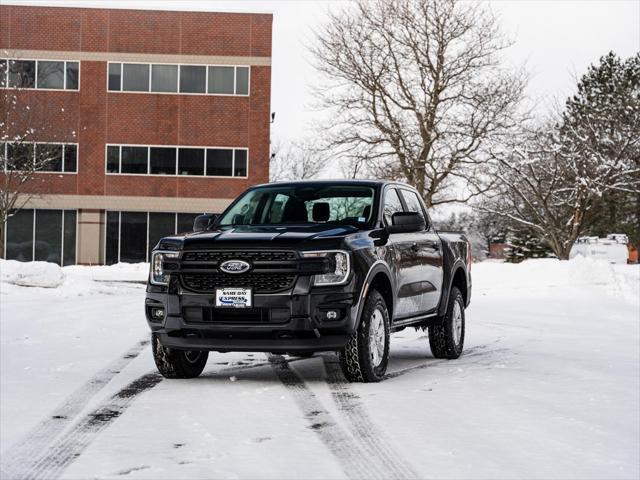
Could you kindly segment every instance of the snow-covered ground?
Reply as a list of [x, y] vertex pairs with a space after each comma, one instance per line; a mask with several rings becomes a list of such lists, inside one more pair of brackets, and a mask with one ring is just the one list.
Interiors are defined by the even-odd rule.
[[[0, 262], [0, 402], [1, 478], [531, 478], [638, 478], [640, 474], [640, 267], [601, 263], [580, 258], [567, 262], [536, 260], [517, 265], [484, 262], [473, 266], [473, 298], [468, 314], [464, 356], [454, 362], [433, 359], [424, 334], [409, 329], [393, 334], [389, 378], [378, 384], [346, 384], [331, 354], [323, 354], [307, 359], [236, 353], [212, 354], [203, 376], [193, 380], [166, 380], [155, 374], [143, 312], [145, 265], [120, 265], [112, 267], [66, 267], [61, 272], [41, 266]], [[31, 274], [52, 288], [24, 287]]]

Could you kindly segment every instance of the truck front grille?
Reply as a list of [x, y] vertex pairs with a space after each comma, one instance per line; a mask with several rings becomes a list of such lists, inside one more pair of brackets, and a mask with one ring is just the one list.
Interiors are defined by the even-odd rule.
[[214, 272], [216, 273], [183, 273], [181, 276], [183, 285], [185, 288], [198, 293], [214, 293], [216, 288], [231, 287], [243, 287], [252, 288], [254, 293], [274, 293], [292, 288], [296, 278], [296, 274], [282, 273], [266, 273], [252, 272], [245, 274], [237, 275]]
[[264, 262], [296, 261], [297, 257], [294, 251], [228, 251], [187, 251], [183, 254], [182, 261], [189, 262], [210, 262], [219, 263], [228, 260], [239, 259], [251, 262], [259, 261]]

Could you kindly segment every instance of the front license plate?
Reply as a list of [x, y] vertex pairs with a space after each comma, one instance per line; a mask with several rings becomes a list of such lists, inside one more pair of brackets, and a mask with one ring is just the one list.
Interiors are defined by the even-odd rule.
[[252, 290], [249, 288], [218, 288], [216, 291], [216, 307], [247, 308], [252, 307]]

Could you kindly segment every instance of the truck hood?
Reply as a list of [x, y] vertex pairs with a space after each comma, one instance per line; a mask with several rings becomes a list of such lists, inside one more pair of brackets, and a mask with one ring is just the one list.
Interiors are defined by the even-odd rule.
[[239, 226], [217, 230], [191, 233], [184, 236], [182, 246], [183, 250], [194, 250], [230, 246], [255, 247], [278, 246], [299, 248], [301, 243], [312, 242], [319, 239], [327, 240], [331, 238], [340, 239], [347, 235], [357, 233], [357, 228], [349, 226], [323, 225], [313, 224], [314, 225], [286, 226]]

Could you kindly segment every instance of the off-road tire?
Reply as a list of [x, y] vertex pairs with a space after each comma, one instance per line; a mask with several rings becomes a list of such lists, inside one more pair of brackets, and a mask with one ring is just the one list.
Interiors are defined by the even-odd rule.
[[[358, 329], [351, 337], [345, 348], [339, 352], [339, 360], [342, 371], [347, 380], [351, 382], [378, 382], [383, 379], [387, 368], [389, 353], [390, 321], [386, 303], [381, 294], [375, 290], [371, 290], [368, 295], [362, 311]], [[381, 361], [378, 366], [374, 367], [370, 349], [369, 336], [371, 325], [372, 315], [377, 308], [383, 316], [385, 344]]]
[[159, 372], [166, 378], [195, 378], [201, 374], [206, 364], [208, 357], [208, 351], [187, 351], [168, 348], [163, 346], [156, 335], [152, 333], [152, 350], [155, 363]]
[[[462, 353], [464, 344], [465, 330], [465, 319], [464, 300], [460, 291], [456, 287], [452, 287], [446, 313], [442, 323], [430, 326], [428, 330], [430, 348], [434, 358], [453, 359], [457, 359]], [[453, 332], [455, 327], [453, 319], [456, 302], [460, 308], [461, 320], [461, 332], [457, 343]]]

